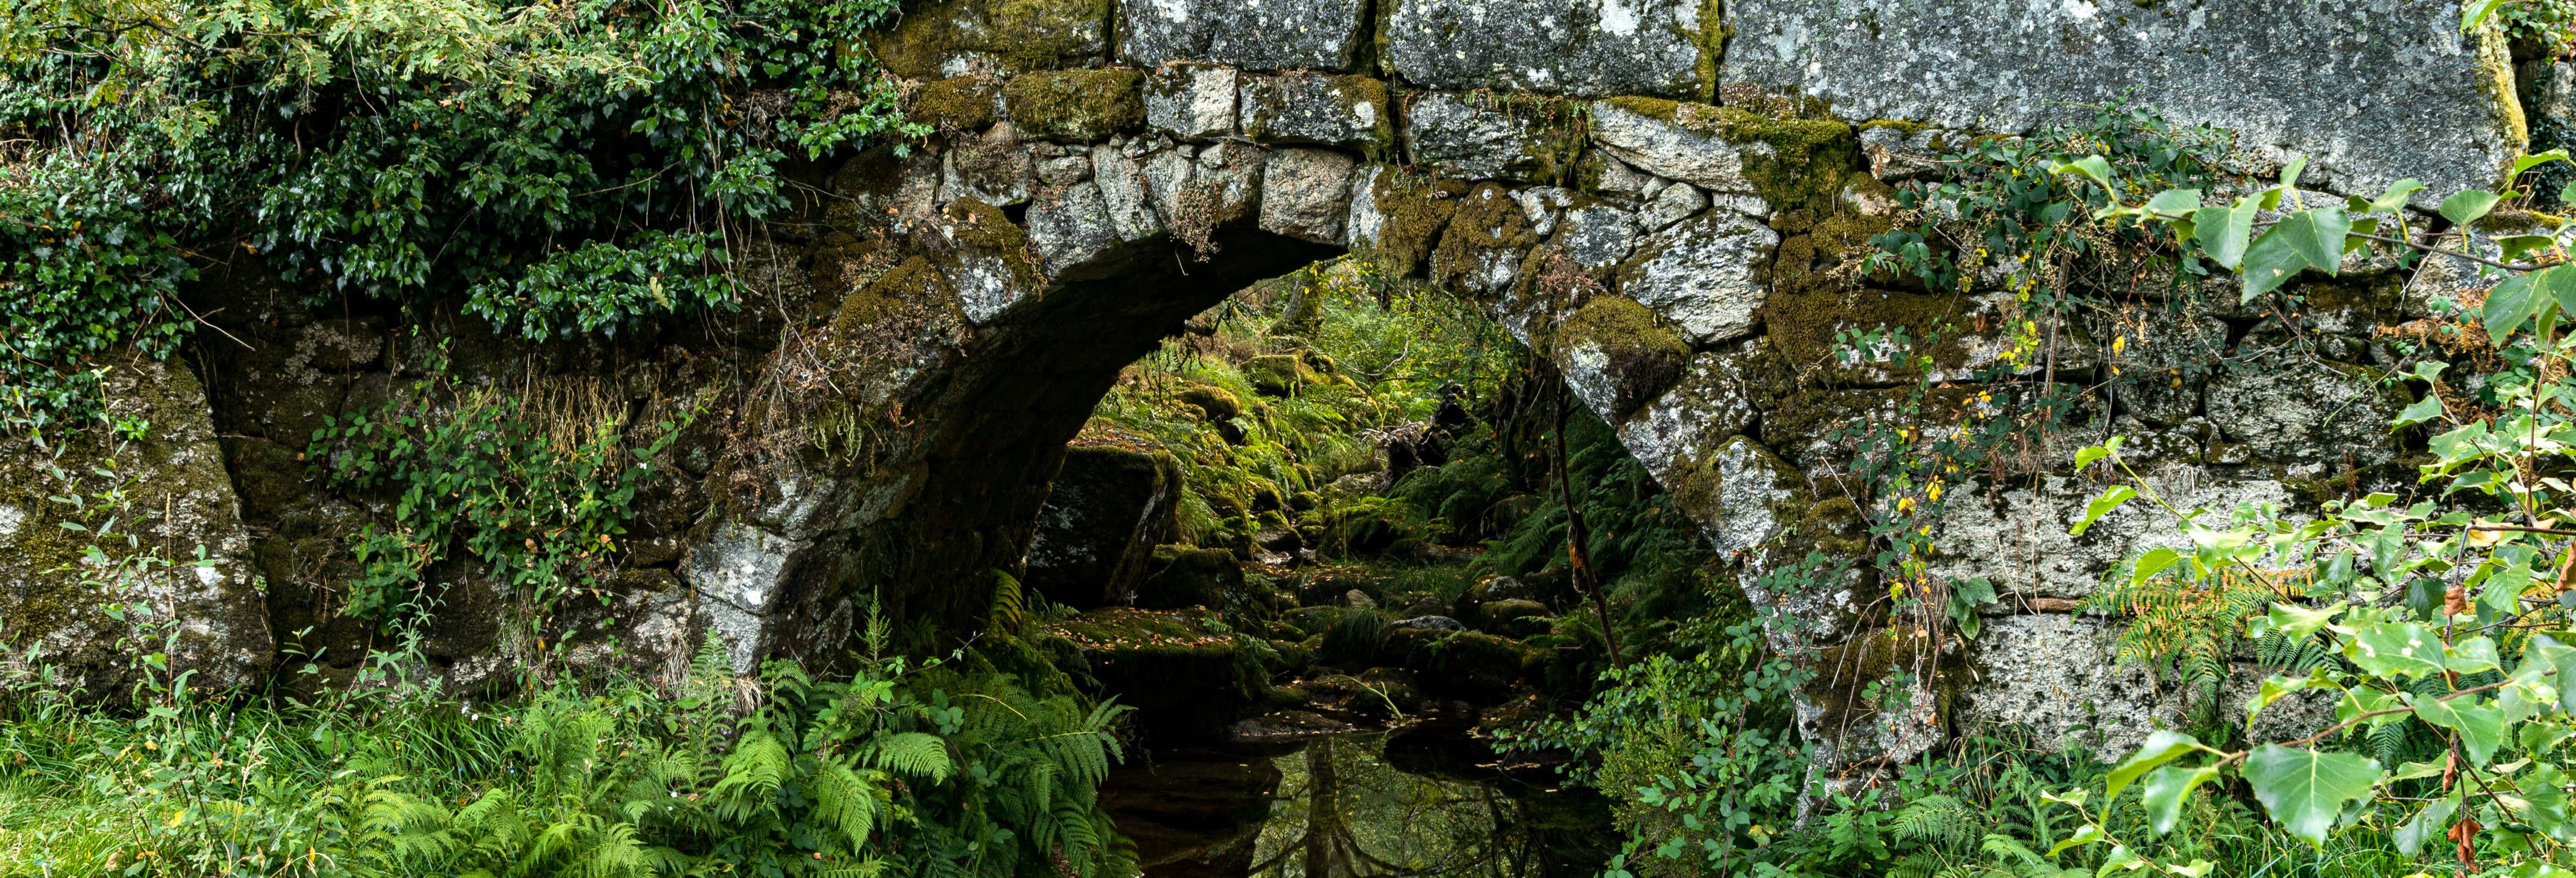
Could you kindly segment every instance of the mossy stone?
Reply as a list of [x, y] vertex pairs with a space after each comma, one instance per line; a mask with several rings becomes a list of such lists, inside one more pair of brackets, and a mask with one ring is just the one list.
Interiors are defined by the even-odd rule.
[[1676, 332], [1662, 324], [1651, 310], [1635, 301], [1603, 294], [1586, 303], [1552, 333], [1553, 358], [1567, 370], [1569, 382], [1580, 379], [1587, 402], [1609, 407], [1606, 417], [1615, 424], [1660, 393], [1680, 377], [1691, 356], [1691, 346]]
[[1141, 71], [1108, 69], [1030, 73], [1013, 78], [1003, 89], [1003, 100], [1013, 123], [1024, 136], [1067, 142], [1094, 142], [1142, 127], [1145, 116], [1142, 88], [1144, 77]]
[[993, 123], [996, 117], [996, 103], [1002, 87], [992, 78], [981, 76], [961, 76], [927, 83], [914, 93], [906, 109], [907, 119], [944, 131], [966, 131], [979, 130]]
[[897, 26], [869, 38], [869, 49], [887, 69], [906, 79], [934, 79], [953, 74], [962, 63], [990, 60], [1007, 73], [1096, 65], [1106, 55], [1108, 27], [1113, 7], [1110, 0], [951, 0], [910, 9]]

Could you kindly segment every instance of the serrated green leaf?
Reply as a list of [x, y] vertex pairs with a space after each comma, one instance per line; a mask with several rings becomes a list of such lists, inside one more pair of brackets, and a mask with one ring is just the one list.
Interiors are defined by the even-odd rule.
[[2370, 211], [2377, 213], [2395, 213], [2401, 211], [2408, 203], [2412, 194], [2426, 188], [2422, 182], [2408, 177], [2395, 182], [2382, 194], [2370, 202]]
[[2564, 148], [2555, 148], [2544, 152], [2524, 156], [2514, 160], [2509, 178], [2516, 177], [2531, 168], [2552, 161], [2567, 161], [2570, 157]]
[[2067, 838], [2059, 842], [2047, 851], [2047, 855], [2052, 857], [2066, 850], [2097, 842], [2104, 841], [2107, 837], [2097, 824], [2087, 823], [2077, 829]]
[[2517, 732], [2516, 743], [2528, 754], [2535, 757], [2545, 756], [2572, 735], [2576, 735], [2576, 730], [2563, 723], [2534, 721], [2523, 724]]
[[2485, 326], [2494, 344], [2501, 346], [2510, 335], [2537, 313], [2547, 294], [2536, 285], [2542, 276], [2558, 270], [2553, 269], [2522, 274], [2505, 280], [2489, 290], [2485, 301], [2480, 308], [2480, 322]]
[[2472, 704], [2473, 696], [2446, 700], [2407, 693], [2403, 696], [2419, 718], [2432, 725], [2453, 730], [2473, 763], [2482, 767], [2489, 762], [2495, 749], [2504, 742], [2504, 726], [2502, 712], [2496, 708]]
[[2116, 200], [2117, 191], [2114, 187], [2110, 169], [2106, 159], [2099, 155], [2091, 155], [2076, 160], [2058, 163], [2052, 167], [2052, 172], [2061, 174], [2072, 171], [2094, 181], [2113, 193]]
[[2549, 235], [2532, 234], [2499, 237], [2494, 239], [2501, 249], [2500, 261], [2511, 262], [2518, 260], [2525, 254], [2535, 250], [2545, 249], [2555, 244], [2555, 238]]
[[2370, 796], [2381, 770], [2376, 760], [2351, 754], [2322, 752], [2267, 744], [2256, 747], [2247, 758], [2241, 772], [2272, 819], [2293, 836], [2320, 848], [2341, 814], [2345, 802]]
[[2254, 242], [2246, 251], [2243, 264], [2238, 271], [2242, 284], [2240, 302], [2251, 302], [2286, 283], [2310, 265], [2307, 258], [2292, 242], [2292, 236], [2283, 234], [2282, 227], [2276, 226]]
[[2411, 623], [2378, 623], [2357, 630], [2345, 650], [2346, 656], [2370, 674], [2393, 679], [2409, 676], [2441, 676], [2447, 671], [2443, 646], [2438, 637], [2422, 625]]
[[2201, 205], [2200, 199], [2201, 191], [2197, 189], [2176, 189], [2162, 191], [2150, 199], [2144, 207], [2148, 211], [2159, 214], [2180, 215], [2187, 215], [2198, 209]]
[[2177, 821], [2181, 806], [2192, 789], [2216, 777], [2218, 770], [2216, 764], [2194, 768], [2167, 766], [2159, 768], [2147, 775], [2142, 786], [2142, 804], [2148, 813], [2153, 830], [2161, 835], [2169, 833]]
[[2300, 211], [2278, 223], [2267, 236], [2279, 235], [2312, 267], [2331, 275], [2338, 275], [2351, 220], [2342, 207], [2325, 207]]
[[2442, 799], [2431, 803], [2392, 833], [2392, 840], [2400, 852], [2409, 857], [2418, 855], [2427, 839], [2442, 838], [2451, 816], [2460, 803], [2452, 799]]
[[2130, 756], [2111, 771], [2106, 780], [2106, 800], [2116, 798], [2127, 785], [2146, 772], [2174, 759], [2195, 751], [2212, 751], [2193, 736], [2183, 732], [2159, 729], [2153, 732]]
[[2269, 608], [2267, 618], [2272, 628], [2293, 639], [2304, 639], [2329, 625], [2333, 618], [2349, 607], [2347, 602], [2339, 601], [2326, 607], [2312, 609], [2285, 602], [2275, 602]]

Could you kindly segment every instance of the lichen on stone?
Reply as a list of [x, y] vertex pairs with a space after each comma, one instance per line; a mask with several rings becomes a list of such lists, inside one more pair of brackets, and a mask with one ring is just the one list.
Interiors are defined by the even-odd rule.
[[1011, 78], [1002, 93], [1010, 118], [1023, 134], [1041, 139], [1072, 142], [1094, 142], [1141, 127], [1144, 121], [1143, 75], [1140, 71], [1109, 69], [1031, 73]]

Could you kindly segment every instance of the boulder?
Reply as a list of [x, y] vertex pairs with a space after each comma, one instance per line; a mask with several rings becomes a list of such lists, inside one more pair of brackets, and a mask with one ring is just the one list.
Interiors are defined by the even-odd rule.
[[1024, 584], [1055, 601], [1083, 610], [1125, 601], [1136, 595], [1158, 545], [1168, 542], [1176, 527], [1181, 480], [1178, 462], [1166, 454], [1103, 445], [1070, 447], [1042, 509], [1027, 551]]
[[1457, 631], [1464, 630], [1465, 626], [1456, 620], [1447, 616], [1437, 615], [1425, 615], [1388, 622], [1387, 627], [1394, 629], [1419, 629], [1443, 631]]
[[1155, 548], [1145, 577], [1136, 594], [1136, 606], [1147, 609], [1177, 609], [1194, 606], [1231, 610], [1229, 595], [1243, 593], [1244, 580], [1241, 563], [1230, 550], [1166, 544]]
[[1713, 7], [1698, 0], [1644, 0], [1600, 2], [1577, 0], [1386, 0], [1393, 6], [1384, 26], [1385, 66], [1416, 86], [1446, 90], [1496, 89], [1592, 97], [1639, 94], [1678, 97], [1698, 95], [1706, 90], [1700, 71], [1714, 62], [1722, 31]]
[[1367, 0], [1274, 0], [1257, 4], [1202, 0], [1153, 0], [1124, 5], [1122, 53], [1126, 62], [1150, 68], [1172, 62], [1202, 62], [1255, 70], [1347, 70], [1355, 66]]

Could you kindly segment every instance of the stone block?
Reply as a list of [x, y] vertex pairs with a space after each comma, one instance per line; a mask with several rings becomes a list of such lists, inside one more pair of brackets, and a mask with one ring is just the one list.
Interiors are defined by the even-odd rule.
[[1024, 586], [1077, 609], [1095, 608], [1131, 597], [1146, 574], [1156, 546], [1171, 538], [1182, 485], [1178, 462], [1167, 454], [1142, 452], [1106, 445], [1070, 447], [1048, 493], [1027, 553]]
[[1616, 424], [1677, 380], [1691, 356], [1690, 345], [1671, 329], [1660, 324], [1655, 314], [1640, 304], [1614, 296], [1597, 296], [1575, 311], [1553, 333], [1551, 356], [1559, 367], [1569, 389], [1607, 423]]
[[1350, 180], [1357, 162], [1342, 153], [1324, 149], [1290, 148], [1276, 151], [1268, 158], [1263, 177], [1259, 227], [1264, 230], [1314, 242], [1341, 245], [1351, 194]]
[[1120, 240], [1099, 186], [1085, 180], [1067, 187], [1053, 188], [1035, 198], [1026, 216], [1028, 237], [1048, 277], [1061, 278], [1070, 269], [1094, 257]]
[[1768, 291], [1756, 276], [1756, 267], [1767, 262], [1780, 241], [1777, 232], [1751, 218], [1729, 211], [1708, 211], [1647, 238], [1618, 274], [1620, 292], [1673, 321], [1696, 346], [1738, 338], [1750, 333]]
[[1269, 0], [1253, 3], [1219, 0], [1152, 0], [1124, 4], [1122, 47], [1126, 62], [1149, 67], [1174, 62], [1202, 62], [1255, 70], [1348, 70], [1355, 66], [1367, 5], [1366, 0]]
[[945, 153], [939, 197], [942, 202], [972, 198], [997, 207], [1023, 203], [1035, 189], [1036, 173], [1034, 158], [1020, 141], [1014, 125], [1002, 123], [967, 139]]
[[1691, 356], [1678, 382], [1618, 427], [1621, 442], [1647, 471], [1670, 489], [1679, 466], [1752, 427], [1757, 415], [1750, 378], [1765, 346], [1757, 339]]
[[1384, 39], [1385, 65], [1416, 86], [1447, 90], [1497, 89], [1592, 97], [1623, 95], [1702, 96], [1711, 88], [1702, 71], [1714, 64], [1720, 26], [1713, 3], [1689, 0], [1387, 0], [1393, 4]]
[[1633, 251], [1640, 230], [1634, 214], [1614, 207], [1595, 204], [1570, 208], [1559, 217], [1552, 242], [1577, 264], [1588, 269], [1599, 269], [1614, 265], [1623, 260]]
[[977, 73], [1006, 73], [1100, 65], [1107, 55], [1111, 0], [949, 0], [908, 10], [897, 25], [868, 39], [874, 56], [891, 71], [905, 79], [935, 79]]
[[1164, 230], [1162, 217], [1156, 209], [1150, 184], [1142, 166], [1128, 152], [1123, 141], [1093, 146], [1090, 150], [1092, 178], [1102, 197], [1104, 209], [1111, 223], [1111, 228], [1122, 241], [1136, 241], [1160, 233]]
[[1144, 124], [1145, 111], [1142, 93], [1143, 74], [1132, 70], [1078, 70], [1022, 74], [1011, 79], [1003, 89], [1004, 102], [1013, 124], [1023, 136], [1046, 140], [1083, 143], [1105, 140], [1112, 135], [1133, 130]]
[[1154, 71], [1148, 78], [1145, 90], [1146, 117], [1149, 127], [1183, 140], [1199, 141], [1234, 134], [1240, 74], [1230, 68], [1204, 65], [1170, 65]]
[[1718, 193], [1758, 194], [1744, 170], [1744, 149], [1726, 139], [1721, 129], [1737, 113], [1705, 105], [1649, 100], [1613, 100], [1592, 103], [1591, 134], [1594, 143], [1626, 165], [1657, 176], [1689, 182]]
[[1581, 133], [1566, 102], [1507, 98], [1484, 94], [1433, 92], [1414, 96], [1407, 107], [1404, 137], [1407, 154], [1415, 163], [1433, 174], [1470, 180], [1497, 179], [1537, 182], [1554, 180], [1562, 176], [1581, 145]]
[[2209, 418], [2230, 441], [2246, 444], [2258, 460], [2288, 465], [2290, 475], [2310, 477], [2343, 470], [2347, 465], [2367, 467], [2391, 461], [2398, 451], [2387, 427], [2405, 403], [2394, 388], [2380, 386], [2368, 370], [2322, 360], [2223, 371], [2208, 387], [2206, 404]]
[[[2457, 4], [2411, 0], [2331, 0], [2287, 6], [2275, 0], [2208, 0], [2181, 8], [2136, 8], [2091, 3], [1931, 4], [1893, 0], [1730, 0], [1725, 9], [1733, 33], [1719, 71], [1721, 88], [1793, 93], [1823, 100], [1840, 118], [1905, 120], [1952, 128], [2015, 132], [2091, 120], [2090, 104], [2124, 98], [2182, 125], [2211, 124], [2238, 132], [2237, 144], [2274, 157], [2311, 156], [2310, 174], [2333, 192], [2375, 194], [2400, 177], [2427, 182], [2416, 203], [2426, 208], [2459, 189], [2487, 187], [2525, 138], [2502, 38], [2492, 31], [2462, 35]], [[2315, 77], [2335, 70], [2330, 88]]]
[[1240, 92], [1240, 110], [1243, 132], [1257, 142], [1277, 144], [1317, 144], [1364, 151], [1388, 148], [1394, 140], [1389, 114], [1389, 96], [1384, 82], [1366, 77], [1316, 74], [1287, 74], [1245, 77]]

